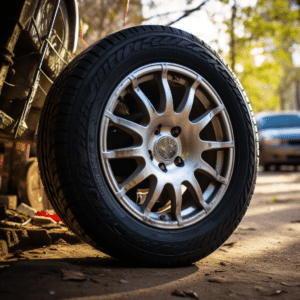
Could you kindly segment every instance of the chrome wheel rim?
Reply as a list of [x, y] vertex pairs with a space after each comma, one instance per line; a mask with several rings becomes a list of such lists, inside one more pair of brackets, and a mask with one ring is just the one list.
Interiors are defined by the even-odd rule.
[[166, 229], [174, 229], [186, 227], [194, 224], [207, 217], [218, 205], [223, 198], [231, 179], [234, 165], [235, 146], [232, 125], [225, 107], [221, 99], [214, 89], [205, 79], [194, 71], [179, 64], [161, 62], [147, 65], [135, 70], [121, 81], [110, 97], [104, 111], [99, 131], [99, 142], [100, 156], [105, 177], [114, 196], [129, 213], [142, 222], [151, 226]]

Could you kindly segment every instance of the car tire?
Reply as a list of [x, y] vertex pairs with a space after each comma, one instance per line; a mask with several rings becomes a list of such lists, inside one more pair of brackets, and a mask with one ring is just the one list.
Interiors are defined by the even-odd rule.
[[246, 211], [253, 193], [258, 167], [257, 153], [258, 147], [257, 134], [249, 102], [238, 80], [221, 58], [202, 41], [183, 31], [165, 26], [137, 26], [113, 34], [92, 45], [71, 62], [56, 80], [47, 97], [41, 118], [38, 136], [38, 156], [42, 179], [49, 199], [61, 219], [86, 242], [114, 257], [128, 261], [160, 266], [177, 266], [190, 264], [212, 253], [230, 236], [241, 220]]

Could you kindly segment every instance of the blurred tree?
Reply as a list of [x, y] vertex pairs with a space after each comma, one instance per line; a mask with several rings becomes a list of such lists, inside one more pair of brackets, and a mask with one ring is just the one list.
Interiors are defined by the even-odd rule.
[[[234, 8], [235, 17], [234, 15], [235, 26], [233, 26], [232, 17], [223, 22], [227, 27], [227, 33], [231, 36], [230, 51], [228, 58], [235, 70], [251, 102], [255, 112], [266, 110], [291, 109], [293, 108], [294, 99], [291, 99], [292, 92], [288, 89], [295, 83], [295, 78], [299, 77], [299, 70], [293, 66], [293, 61], [292, 57], [294, 50], [294, 45], [300, 43], [300, 29], [298, 21], [299, 16], [292, 0], [258, 0], [255, 6], [243, 7], [240, 6], [241, 1], [236, 1], [238, 5]], [[214, 18], [213, 13], [210, 17]]]
[[[268, 86], [268, 95], [261, 89], [261, 93], [251, 100], [254, 101], [256, 110], [275, 109], [290, 109], [294, 108], [294, 97], [291, 98], [291, 85], [299, 76], [299, 70], [294, 67], [292, 58], [294, 50], [294, 45], [300, 43], [300, 38], [299, 13], [293, 1], [285, 0], [258, 0], [256, 6], [244, 8], [241, 12], [241, 16], [244, 20], [245, 32], [245, 37], [240, 40], [240, 47], [256, 49], [261, 49], [260, 57], [261, 59], [261, 64], [253, 74], [260, 76], [262, 68], [264, 68], [263, 73], [269, 77], [268, 85], [263, 85], [264, 90]], [[248, 90], [251, 95], [253, 86], [247, 86], [246, 82], [242, 83]], [[243, 63], [244, 54], [242, 50], [238, 60]]]
[[[130, 0], [129, 10], [127, 17], [126, 26], [123, 28], [123, 24], [127, 0], [79, 0], [79, 4], [80, 16], [84, 24], [84, 39], [87, 43], [89, 45], [98, 40], [108, 35], [109, 34], [127, 27], [138, 25], [143, 21], [142, 13], [142, 7], [141, 0]], [[79, 51], [85, 48], [79, 42]]]

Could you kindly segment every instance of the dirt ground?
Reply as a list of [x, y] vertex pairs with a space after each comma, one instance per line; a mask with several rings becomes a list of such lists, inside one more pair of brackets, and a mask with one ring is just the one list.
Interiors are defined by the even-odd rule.
[[182, 268], [159, 269], [155, 268], [135, 268], [115, 260], [85, 244], [71, 245], [60, 243], [37, 249], [26, 251], [17, 258], [12, 254], [0, 261], [0, 299], [98, 299], [179, 299], [185, 297], [192, 299], [300, 299], [300, 172], [283, 171], [279, 172], [260, 173], [252, 202], [246, 215], [239, 227], [225, 244], [219, 249], [208, 257], [188, 267]]

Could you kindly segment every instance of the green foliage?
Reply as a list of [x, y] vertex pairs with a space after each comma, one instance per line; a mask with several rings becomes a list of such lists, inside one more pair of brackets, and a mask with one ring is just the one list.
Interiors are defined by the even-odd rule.
[[[258, 0], [256, 6], [252, 7], [239, 8], [237, 12], [237, 16], [234, 29], [235, 34], [235, 62], [238, 67], [237, 74], [253, 106], [254, 112], [266, 110], [278, 110], [286, 107], [284, 93], [286, 93], [284, 86], [287, 87], [287, 81], [292, 82], [295, 78], [297, 72], [293, 72], [292, 50], [295, 43], [300, 43], [299, 10], [292, 10], [290, 1], [286, 0]], [[224, 22], [227, 26], [227, 33], [232, 34], [231, 20], [225, 20]], [[229, 61], [232, 58], [228, 56]]]

